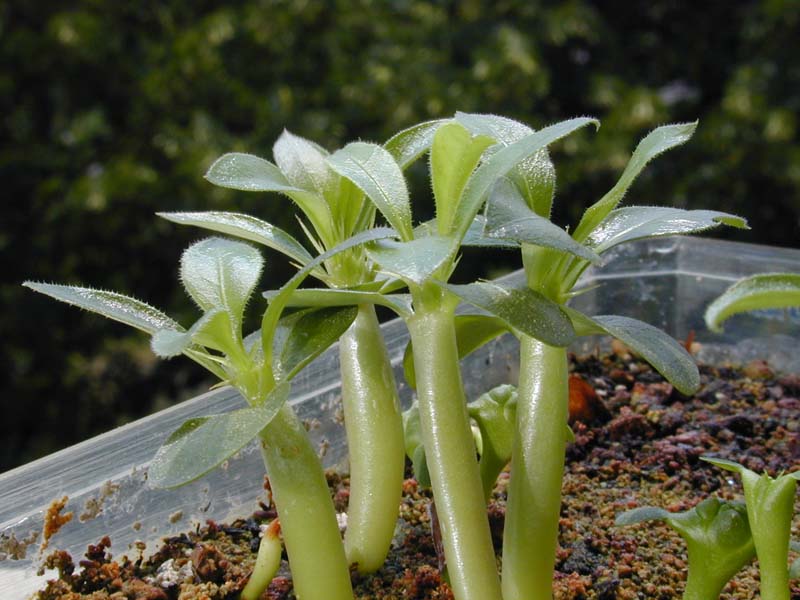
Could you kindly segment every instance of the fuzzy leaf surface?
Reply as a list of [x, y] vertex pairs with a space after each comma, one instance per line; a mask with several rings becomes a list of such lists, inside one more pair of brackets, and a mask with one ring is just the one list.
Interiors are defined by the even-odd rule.
[[252, 216], [240, 213], [217, 211], [208, 211], [204, 212], [167, 212], [157, 213], [160, 217], [179, 224], [194, 226], [248, 240], [269, 247], [282, 253], [303, 265], [312, 258], [309, 252], [292, 236], [283, 230], [267, 222]]
[[186, 331], [163, 330], [155, 333], [151, 341], [151, 348], [156, 355], [163, 358], [171, 358], [179, 355], [195, 344], [229, 354], [235, 352], [236, 336], [230, 314], [222, 309], [213, 309], [207, 312]]
[[689, 140], [696, 129], [697, 122], [662, 126], [655, 129], [641, 140], [616, 184], [597, 202], [586, 210], [572, 236], [578, 241], [583, 242], [591, 233], [621, 201], [630, 186], [648, 163], [662, 153]]
[[184, 252], [181, 258], [180, 271], [181, 281], [189, 294], [203, 311], [221, 308], [230, 314], [235, 326], [240, 326], [245, 305], [252, 293], [260, 277], [264, 259], [256, 249], [245, 243], [221, 238], [213, 237], [195, 243]]
[[496, 181], [507, 174], [524, 159], [534, 154], [548, 145], [585, 126], [598, 123], [595, 119], [585, 118], [576, 118], [552, 125], [526, 136], [518, 141], [497, 151], [483, 162], [474, 172], [467, 183], [456, 213], [455, 222], [457, 229], [456, 239], [460, 242]]
[[[383, 306], [391, 309], [399, 315], [408, 317], [412, 311], [410, 295], [406, 294], [385, 294], [369, 291], [323, 288], [303, 288], [295, 291], [287, 301], [287, 307], [311, 307], [356, 306], [360, 304], [373, 304]], [[264, 296], [269, 302], [274, 296], [275, 292], [265, 292]]]
[[[509, 177], [517, 187], [527, 204], [535, 213], [543, 217], [549, 217], [555, 192], [556, 172], [547, 150], [543, 149], [522, 160], [509, 174]], [[473, 114], [458, 112], [455, 119], [473, 133], [487, 136], [495, 140], [502, 146], [507, 146], [532, 133], [533, 129], [524, 124], [505, 117], [488, 114]]]
[[648, 362], [683, 394], [692, 395], [700, 385], [699, 373], [695, 361], [684, 347], [658, 328], [641, 321], [627, 317], [615, 315], [605, 315], [589, 317], [573, 309], [566, 308], [578, 335], [608, 334], [626, 344], [629, 348]]
[[553, 346], [568, 346], [575, 338], [575, 332], [569, 317], [564, 313], [559, 305], [526, 286], [520, 287], [505, 286], [495, 282], [478, 282], [465, 285], [439, 284], [467, 303], [482, 309], [506, 323], [510, 329], [515, 330]]
[[337, 176], [330, 168], [326, 160], [326, 154], [315, 144], [301, 137], [284, 130], [273, 146], [273, 156], [280, 170], [291, 184], [297, 188], [305, 190], [324, 198], [329, 195], [337, 184]]
[[436, 220], [439, 234], [445, 236], [451, 232], [454, 214], [467, 181], [478, 163], [484, 151], [494, 141], [486, 136], [472, 136], [469, 131], [455, 121], [440, 126], [436, 131], [431, 149], [430, 162], [430, 171], [436, 209]]
[[575, 241], [567, 232], [530, 209], [516, 187], [508, 179], [504, 178], [496, 183], [487, 205], [485, 233], [486, 237], [499, 239], [512, 240], [518, 244], [525, 243], [550, 248], [571, 254], [589, 262], [597, 263], [601, 259], [593, 250]]
[[598, 253], [604, 252], [610, 248], [619, 244], [639, 239], [670, 235], [698, 233], [722, 225], [727, 225], [742, 229], [748, 229], [746, 220], [731, 214], [708, 210], [690, 210], [668, 207], [655, 207], [633, 206], [613, 210], [588, 236], [586, 243]]
[[753, 310], [766, 309], [786, 308], [800, 306], [800, 275], [789, 273], [774, 273], [757, 275], [745, 278], [732, 285], [708, 306], [705, 313], [705, 320], [708, 327], [713, 331], [721, 331], [721, 324], [730, 317], [736, 314]]
[[412, 218], [407, 186], [400, 167], [389, 152], [379, 145], [362, 142], [354, 142], [335, 152], [327, 161], [336, 172], [350, 180], [369, 197], [391, 226], [395, 228], [403, 240], [412, 239]]
[[180, 325], [161, 311], [143, 302], [119, 293], [76, 286], [42, 283], [27, 281], [23, 286], [63, 302], [101, 315], [152, 335], [162, 330], [184, 331]]
[[148, 480], [151, 486], [157, 488], [174, 488], [195, 480], [207, 473], [240, 450], [255, 437], [274, 417], [288, 398], [290, 387], [288, 383], [281, 383], [267, 396], [261, 405], [241, 409], [219, 415], [190, 419], [169, 436], [148, 467]]
[[419, 284], [429, 279], [438, 268], [443, 265], [450, 255], [451, 247], [451, 239], [432, 235], [405, 242], [397, 242], [389, 240], [382, 241], [367, 247], [367, 252], [370, 258], [380, 266], [381, 270], [404, 280]]
[[384, 143], [384, 147], [393, 157], [402, 170], [404, 170], [430, 149], [437, 128], [450, 120], [440, 119], [420, 123], [397, 133]]

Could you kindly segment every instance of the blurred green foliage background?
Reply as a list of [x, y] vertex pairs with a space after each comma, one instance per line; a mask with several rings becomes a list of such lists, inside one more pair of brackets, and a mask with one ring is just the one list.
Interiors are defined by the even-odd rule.
[[[404, 0], [247, 0], [227, 5], [208, 1], [113, 2], [105, 0], [8, 0], [0, 5], [0, 176], [4, 191], [0, 238], [1, 281], [0, 362], [3, 366], [0, 471], [62, 448], [206, 389], [209, 379], [188, 361], [158, 362], [149, 351], [147, 339], [119, 325], [36, 296], [18, 285], [25, 279], [77, 283], [121, 291], [146, 300], [189, 323], [195, 316], [175, 279], [181, 249], [202, 234], [156, 219], [157, 210], [228, 209], [251, 212], [297, 232], [291, 207], [283, 198], [218, 190], [201, 178], [211, 161], [226, 150], [246, 151], [270, 157], [273, 140], [286, 128], [332, 149], [356, 138], [379, 141], [418, 121], [452, 114], [456, 110], [503, 114], [536, 126], [587, 113], [603, 120], [599, 133], [583, 131], [551, 149], [559, 174], [555, 221], [566, 225], [613, 184], [639, 138], [659, 123], [701, 119], [693, 141], [653, 164], [630, 192], [636, 202], [732, 211], [749, 218], [754, 231], [736, 235], [741, 240], [790, 246], [797, 243], [800, 178], [800, 1], [778, 0], [616, 2], [609, 0], [518, 0], [439, 2]], [[419, 216], [431, 213], [423, 164], [411, 173]], [[269, 254], [264, 288], [279, 285], [292, 271], [282, 258]]]

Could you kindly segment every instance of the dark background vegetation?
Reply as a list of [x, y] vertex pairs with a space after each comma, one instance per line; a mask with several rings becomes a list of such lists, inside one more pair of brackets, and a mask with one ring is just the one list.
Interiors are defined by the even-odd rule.
[[[181, 0], [142, 2], [14, 0], [0, 3], [0, 179], [4, 195], [0, 229], [0, 340], [1, 386], [0, 472], [74, 443], [204, 390], [209, 380], [185, 359], [159, 363], [149, 351], [147, 338], [122, 326], [40, 297], [19, 286], [26, 279], [85, 284], [134, 294], [190, 324], [196, 315], [174, 279], [180, 251], [200, 234], [154, 218], [157, 210], [232, 209], [254, 213], [296, 232], [291, 207], [282, 198], [217, 190], [201, 178], [211, 161], [225, 151], [240, 150], [270, 157], [272, 144], [284, 127], [333, 149], [355, 138], [379, 141], [418, 121], [452, 114], [456, 110], [499, 113], [538, 126], [585, 113], [602, 118], [601, 131], [576, 134], [551, 149], [559, 173], [556, 222], [566, 225], [614, 182], [639, 138], [659, 123], [701, 119], [693, 141], [653, 164], [633, 187], [630, 198], [638, 203], [701, 207], [739, 213], [749, 219], [754, 231], [734, 234], [741, 240], [790, 246], [797, 245], [800, 176], [800, 47], [800, 3], [790, 0], [684, 2], [680, 0], [650, 0], [646, 2], [512, 0], [484, 2], [246, 0], [223, 8], [218, 2]], [[292, 271], [283, 259], [270, 253], [263, 287], [278, 286]], [[423, 166], [411, 173], [418, 215], [431, 213]], [[482, 276], [495, 274], [481, 259]]]

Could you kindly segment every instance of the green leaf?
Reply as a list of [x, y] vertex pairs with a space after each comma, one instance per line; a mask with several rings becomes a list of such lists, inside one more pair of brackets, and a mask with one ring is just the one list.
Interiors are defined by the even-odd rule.
[[615, 523], [616, 526], [624, 526], [641, 523], [645, 521], [660, 520], [664, 520], [670, 518], [673, 514], [659, 507], [646, 506], [644, 507], [639, 507], [620, 513], [616, 516]]
[[455, 220], [457, 227], [456, 239], [460, 242], [496, 181], [507, 174], [523, 160], [533, 155], [550, 144], [581, 128], [591, 124], [599, 125], [597, 120], [589, 118], [576, 118], [558, 123], [531, 134], [512, 144], [499, 150], [483, 162], [470, 177], [458, 208]]
[[237, 153], [228, 153], [219, 158], [211, 166], [205, 176], [210, 182], [222, 187], [246, 191], [277, 192], [287, 195], [299, 206], [319, 233], [327, 232], [331, 218], [328, 205], [322, 196], [293, 185], [275, 165], [264, 159], [249, 154]]
[[23, 286], [61, 301], [101, 315], [113, 320], [123, 323], [152, 335], [161, 330], [183, 331], [183, 327], [159, 310], [145, 303], [130, 297], [114, 292], [75, 286], [41, 283], [26, 281]]
[[591, 232], [585, 242], [599, 254], [619, 244], [639, 239], [668, 235], [689, 234], [705, 231], [723, 224], [742, 229], [748, 229], [746, 220], [731, 214], [708, 210], [685, 210], [680, 208], [633, 206], [614, 210]]
[[263, 264], [263, 259], [258, 251], [250, 245], [236, 241], [213, 237], [198, 242], [189, 247], [182, 255], [180, 269], [181, 280], [188, 293], [204, 312], [220, 307], [231, 315], [234, 327], [240, 327], [244, 308], [260, 277]]
[[367, 252], [370, 258], [380, 266], [381, 270], [406, 281], [421, 284], [431, 278], [438, 268], [443, 265], [450, 255], [451, 243], [449, 239], [433, 235], [404, 242], [397, 242], [389, 240], [383, 241], [368, 247]]
[[247, 214], [217, 211], [205, 212], [161, 212], [156, 215], [179, 224], [195, 226], [255, 242], [276, 250], [282, 253], [303, 265], [312, 258], [308, 251], [291, 235], [279, 228], [267, 222]]
[[512, 385], [504, 384], [490, 390], [468, 405], [468, 411], [471, 418], [477, 424], [480, 434], [480, 458], [479, 467], [485, 498], [489, 499], [499, 474], [511, 459], [516, 422], [517, 389]]
[[[522, 160], [508, 175], [518, 189], [528, 206], [537, 214], [543, 217], [549, 217], [555, 192], [556, 172], [547, 150], [543, 149]], [[474, 134], [486, 135], [496, 140], [502, 146], [509, 146], [535, 131], [524, 124], [504, 117], [487, 114], [472, 114], [457, 112], [456, 121], [462, 124]]]
[[705, 323], [713, 331], [721, 331], [721, 325], [725, 320], [734, 315], [752, 310], [786, 308], [800, 306], [800, 275], [788, 273], [773, 273], [756, 275], [742, 279], [731, 286], [708, 306], [705, 313]]
[[446, 236], [451, 233], [454, 215], [466, 183], [479, 161], [485, 149], [492, 144], [492, 139], [485, 136], [474, 137], [460, 124], [452, 122], [440, 126], [436, 131], [431, 149], [430, 170], [436, 209], [436, 219], [439, 235]]
[[181, 354], [193, 345], [198, 345], [229, 354], [237, 354], [237, 336], [229, 313], [223, 309], [217, 308], [207, 312], [185, 332], [170, 330], [163, 330], [155, 333], [151, 341], [151, 348], [156, 355], [165, 358], [175, 357]]
[[586, 210], [573, 235], [578, 242], [584, 242], [591, 233], [621, 201], [630, 186], [639, 174], [650, 161], [662, 153], [689, 140], [696, 129], [697, 122], [676, 124], [659, 127], [648, 134], [638, 145], [621, 176], [613, 188], [597, 202]]
[[[459, 361], [487, 343], [508, 331], [508, 326], [502, 319], [486, 315], [456, 315], [454, 319]], [[406, 381], [412, 388], [416, 389], [416, 383], [413, 356], [413, 347], [410, 341], [406, 347], [403, 359], [403, 368]]]
[[486, 224], [486, 218], [482, 215], [477, 215], [465, 235], [460, 246], [483, 247], [491, 247], [511, 249], [519, 249], [519, 243], [506, 239], [489, 237], [485, 234]]
[[276, 353], [278, 363], [275, 369], [281, 380], [290, 380], [304, 367], [339, 339], [355, 319], [358, 311], [356, 306], [348, 307], [328, 307], [320, 309], [304, 310], [281, 319], [274, 343], [281, 349]]
[[240, 450], [269, 424], [288, 398], [290, 388], [287, 383], [281, 383], [269, 394], [260, 405], [236, 410], [226, 414], [190, 419], [174, 432], [159, 449], [155, 457], [148, 467], [148, 480], [151, 486], [157, 488], [174, 488], [198, 479]]
[[430, 149], [435, 133], [439, 126], [450, 121], [443, 119], [437, 119], [420, 123], [397, 133], [385, 143], [384, 147], [393, 157], [402, 170], [404, 170]]
[[411, 210], [406, 183], [400, 168], [390, 153], [381, 146], [363, 142], [353, 142], [336, 152], [328, 158], [328, 162], [334, 170], [351, 181], [369, 197], [391, 226], [395, 228], [403, 240], [409, 240], [413, 238]]
[[553, 346], [567, 346], [574, 340], [575, 334], [571, 321], [559, 305], [526, 286], [520, 287], [510, 287], [494, 282], [478, 282], [466, 285], [439, 284], [466, 302], [482, 309], [504, 321], [510, 328]]
[[274, 294], [262, 318], [261, 334], [262, 338], [262, 347], [265, 352], [266, 365], [272, 366], [272, 341], [280, 316], [293, 294], [304, 280], [321, 264], [340, 253], [360, 245], [386, 238], [395, 236], [396, 232], [389, 228], [375, 228], [358, 233], [331, 249], [319, 255], [308, 263]]
[[273, 156], [280, 170], [292, 186], [315, 194], [324, 198], [328, 197], [338, 184], [338, 178], [328, 165], [325, 154], [318, 146], [303, 138], [284, 130], [273, 146]]
[[605, 315], [589, 317], [571, 308], [565, 308], [571, 319], [578, 335], [608, 334], [620, 340], [649, 363], [683, 394], [690, 395], [696, 392], [700, 384], [699, 372], [693, 359], [685, 348], [664, 332], [653, 326], [638, 320], [618, 315]]
[[489, 237], [515, 241], [554, 249], [571, 254], [589, 262], [597, 263], [602, 259], [591, 249], [577, 242], [564, 230], [554, 224], [548, 219], [540, 216], [530, 209], [521, 196], [517, 188], [506, 178], [497, 181], [487, 205], [486, 228], [485, 235]]
[[431, 484], [422, 437], [422, 430], [418, 405], [416, 400], [409, 409], [402, 413], [405, 445], [406, 454], [412, 462], [414, 475], [420, 485], [424, 488], [430, 488]]
[[[303, 288], [295, 291], [286, 303], [286, 307], [321, 307], [344, 306], [355, 306], [361, 304], [374, 304], [389, 308], [401, 316], [410, 316], [412, 312], [410, 294], [397, 294], [389, 295], [377, 292], [342, 289], [316, 288]], [[269, 302], [275, 296], [276, 292], [264, 292], [264, 296]]]

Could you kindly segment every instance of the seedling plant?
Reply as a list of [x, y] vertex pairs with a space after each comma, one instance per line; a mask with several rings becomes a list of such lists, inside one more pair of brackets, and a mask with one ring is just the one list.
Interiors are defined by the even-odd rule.
[[[391, 309], [406, 322], [412, 339], [405, 371], [418, 392], [415, 433], [404, 441], [417, 466], [423, 463], [433, 489], [451, 586], [456, 600], [534, 600], [551, 598], [567, 428], [567, 346], [579, 335], [609, 334], [623, 340], [685, 394], [699, 386], [698, 371], [686, 350], [651, 325], [620, 316], [586, 316], [566, 306], [582, 273], [607, 250], [626, 241], [660, 235], [698, 232], [723, 224], [746, 228], [743, 219], [725, 213], [657, 207], [616, 208], [631, 184], [650, 159], [690, 138], [696, 124], [661, 126], [642, 140], [615, 187], [587, 210], [572, 234], [549, 222], [556, 176], [546, 146], [597, 120], [575, 118], [538, 130], [502, 117], [459, 113], [452, 119], [425, 122], [397, 134], [384, 145], [356, 141], [332, 153], [286, 132], [272, 149], [277, 165], [248, 154], [227, 154], [210, 167], [207, 179], [229, 188], [287, 194], [307, 218], [303, 228], [316, 256], [289, 234], [257, 218], [236, 213], [164, 213], [164, 218], [257, 242], [291, 257], [300, 271], [279, 290], [268, 293], [260, 330], [243, 337], [241, 315], [260, 277], [263, 259], [253, 247], [242, 242], [211, 237], [188, 248], [181, 261], [181, 280], [204, 314], [188, 331], [156, 309], [118, 294], [74, 287], [27, 283], [33, 289], [149, 332], [155, 353], [164, 357], [185, 354], [240, 391], [250, 405], [230, 414], [190, 420], [167, 440], [149, 468], [153, 484], [172, 488], [202, 476], [257, 436], [269, 475], [298, 596], [309, 600], [351, 598], [348, 564], [368, 572], [382, 565], [396, 520], [404, 445], [394, 381], [373, 308], [378, 305]], [[342, 545], [321, 465], [303, 427], [286, 402], [292, 376], [343, 334], [340, 347], [345, 415], [353, 481], [347, 537]], [[519, 389], [497, 391], [467, 406], [458, 359], [507, 329], [521, 339]], [[462, 286], [449, 283], [464, 244], [520, 248], [526, 281], [521, 285], [480, 282]], [[498, 576], [486, 512], [487, 494], [510, 454], [512, 471], [504, 534], [502, 583]], [[436, 213], [435, 220], [415, 226], [403, 170], [427, 152]], [[265, 546], [262, 575], [274, 567], [274, 535]], [[328, 288], [298, 288], [309, 275], [323, 281]], [[472, 314], [455, 315], [461, 301], [473, 307]], [[390, 227], [373, 228], [376, 210]]]

